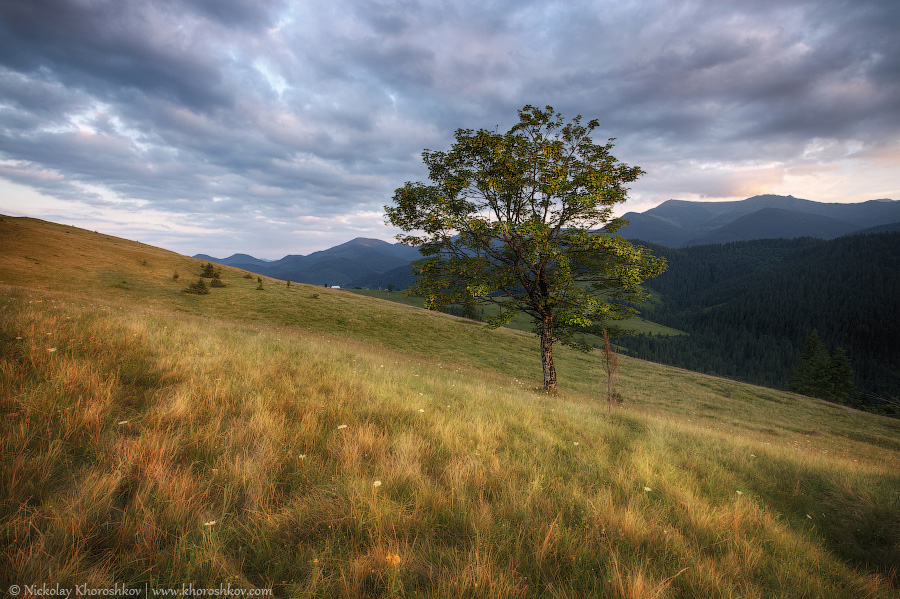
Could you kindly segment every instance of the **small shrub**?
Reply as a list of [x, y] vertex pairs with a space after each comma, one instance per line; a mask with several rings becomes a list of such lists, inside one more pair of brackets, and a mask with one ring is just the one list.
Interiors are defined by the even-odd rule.
[[184, 291], [184, 293], [199, 295], [204, 295], [209, 293], [209, 290], [202, 278], [196, 282], [189, 285]]
[[173, 275], [173, 280], [177, 281], [178, 280], [180, 276], [179, 273], [175, 272]]
[[260, 278], [257, 288], [255, 289], [258, 290], [264, 290], [263, 284]]
[[252, 280], [253, 276], [251, 273], [247, 273], [242, 277], [245, 279]]
[[210, 285], [211, 287], [222, 288], [227, 286], [221, 279], [221, 268], [215, 270]]
[[202, 271], [200, 276], [204, 278], [213, 278], [215, 275], [215, 268], [211, 262], [207, 262]]

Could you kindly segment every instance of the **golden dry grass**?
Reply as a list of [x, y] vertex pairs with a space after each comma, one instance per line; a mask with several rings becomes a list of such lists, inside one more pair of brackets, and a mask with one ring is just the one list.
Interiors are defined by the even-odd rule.
[[785, 393], [627, 359], [623, 361], [617, 388], [626, 401], [606, 417], [598, 357], [560, 351], [562, 394], [552, 398], [535, 391], [540, 370], [534, 341], [513, 331], [488, 331], [459, 319], [333, 291], [266, 280], [264, 292], [234, 269], [222, 269], [229, 287], [198, 298], [176, 292], [198, 276], [201, 262], [145, 246], [47, 223], [6, 217], [0, 223], [0, 251], [11, 258], [0, 267], [0, 488], [0, 585], [43, 583], [172, 588], [185, 584], [269, 589], [283, 597], [894, 597], [899, 592], [896, 565], [900, 559], [900, 445], [897, 422]]

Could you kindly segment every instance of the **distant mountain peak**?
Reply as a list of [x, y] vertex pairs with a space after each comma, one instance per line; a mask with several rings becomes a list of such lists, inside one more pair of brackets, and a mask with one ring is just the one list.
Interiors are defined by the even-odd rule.
[[[672, 247], [682, 247], [699, 241], [714, 242], [736, 241], [744, 239], [787, 238], [805, 236], [827, 238], [900, 221], [900, 202], [886, 199], [855, 203], [822, 203], [787, 195], [762, 194], [738, 201], [689, 201], [672, 199], [642, 213], [628, 213], [623, 216], [631, 223], [619, 230], [617, 234], [632, 239], [637, 239]], [[785, 210], [782, 214], [770, 211], [756, 214], [765, 209]]]

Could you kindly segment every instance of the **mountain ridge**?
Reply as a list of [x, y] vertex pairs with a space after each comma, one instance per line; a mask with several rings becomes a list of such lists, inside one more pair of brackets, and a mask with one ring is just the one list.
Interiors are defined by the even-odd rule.
[[[881, 199], [852, 204], [840, 203], [822, 203], [790, 196], [760, 195], [738, 201], [720, 202], [697, 202], [681, 200], [669, 200], [642, 213], [629, 212], [622, 217], [630, 222], [617, 231], [617, 235], [672, 247], [683, 247], [700, 244], [770, 238], [792, 238], [808, 236], [828, 239], [900, 221], [900, 200]], [[756, 213], [758, 218], [747, 218]], [[782, 211], [775, 214], [772, 209]]]
[[225, 259], [218, 259], [201, 253], [193, 257], [239, 268], [274, 278], [317, 285], [338, 286], [354, 285], [373, 280], [386, 273], [407, 267], [411, 261], [420, 258], [418, 250], [398, 243], [393, 244], [377, 239], [359, 237], [333, 247], [306, 255], [287, 255], [278, 260], [264, 261], [245, 254], [235, 254]]
[[[831, 239], [850, 234], [891, 230], [900, 223], [900, 200], [878, 199], [854, 204], [822, 203], [790, 196], [760, 195], [743, 200], [724, 202], [700, 202], [672, 199], [642, 213], [627, 213], [623, 217], [631, 222], [617, 231], [615, 235], [673, 248], [759, 239], [812, 237], [822, 239]], [[235, 254], [222, 260], [200, 253], [194, 257], [247, 270], [270, 277], [317, 285], [385, 288], [392, 284], [401, 289], [413, 284], [409, 263], [421, 257], [417, 249], [398, 243], [391, 243], [377, 239], [359, 237], [333, 247], [306, 255], [288, 255], [278, 260], [265, 261], [246, 254]]]

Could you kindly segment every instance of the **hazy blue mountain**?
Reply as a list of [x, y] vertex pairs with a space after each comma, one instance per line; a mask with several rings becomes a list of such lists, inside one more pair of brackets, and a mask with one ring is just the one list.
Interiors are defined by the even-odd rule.
[[767, 239], [810, 237], [824, 239], [831, 239], [857, 231], [859, 227], [855, 224], [835, 218], [812, 213], [806, 213], [781, 208], [767, 207], [742, 216], [727, 224], [712, 230], [702, 237], [688, 241], [687, 245], [713, 244], [758, 239]]
[[900, 201], [881, 199], [854, 204], [822, 203], [788, 196], [762, 195], [739, 201], [727, 202], [695, 202], [670, 200], [643, 213], [628, 213], [623, 216], [631, 222], [616, 233], [631, 239], [639, 239], [671, 247], [682, 247], [694, 244], [768, 238], [792, 238], [806, 236], [830, 238], [859, 231], [868, 228], [900, 221]]
[[[397, 290], [403, 290], [413, 285], [414, 281], [412, 274], [412, 267], [409, 263], [405, 265], [386, 272], [372, 275], [355, 282], [354, 284], [364, 287], [374, 289], [387, 289], [390, 285], [394, 285]], [[419, 256], [414, 259], [419, 259]]]
[[896, 223], [891, 223], [868, 228], [857, 231], [856, 233], [865, 234], [881, 233], [892, 232], [900, 232], [900, 222], [894, 222]]
[[[266, 261], [244, 254], [236, 254], [226, 259], [219, 259], [201, 254], [194, 257], [239, 268], [274, 278], [318, 285], [338, 285], [343, 286], [361, 285], [371, 286], [366, 281], [376, 280], [384, 273], [398, 269], [407, 269], [407, 275], [399, 279], [409, 281], [408, 268], [409, 262], [421, 258], [417, 249], [399, 244], [393, 244], [377, 239], [357, 238], [343, 244], [307, 255], [289, 255], [274, 261]], [[395, 284], [399, 289], [409, 285], [398, 280]]]
[[239, 265], [267, 266], [273, 262], [269, 260], [259, 259], [246, 254], [237, 253], [227, 258], [216, 258], [203, 254], [198, 254], [193, 257], [220, 264], [231, 266], [244, 267]]

